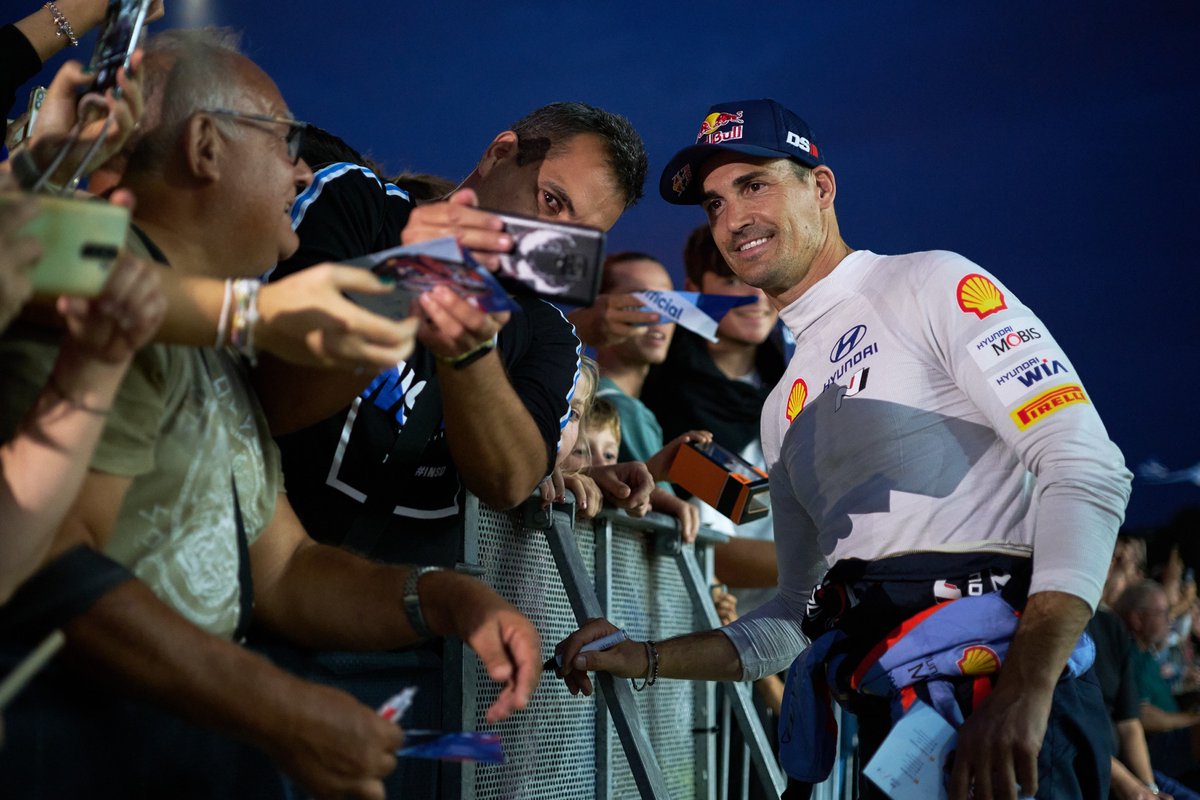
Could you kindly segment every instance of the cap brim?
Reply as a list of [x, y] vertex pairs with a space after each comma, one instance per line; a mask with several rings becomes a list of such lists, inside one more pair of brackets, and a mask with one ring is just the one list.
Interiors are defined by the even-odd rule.
[[[683, 205], [699, 204], [703, 198], [699, 170], [703, 163], [714, 154], [721, 152], [735, 152], [765, 158], [793, 158], [793, 154], [755, 145], [731, 143], [693, 145], [680, 150], [665, 167], [660, 179], [660, 195], [669, 203]], [[678, 192], [675, 187], [677, 175], [680, 175], [682, 186]], [[680, 174], [686, 166], [691, 170], [685, 180]]]

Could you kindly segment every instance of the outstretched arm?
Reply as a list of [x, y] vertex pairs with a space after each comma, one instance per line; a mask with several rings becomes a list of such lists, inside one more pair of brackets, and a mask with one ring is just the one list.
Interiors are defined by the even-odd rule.
[[[278, 497], [275, 515], [250, 550], [256, 591], [255, 618], [289, 640], [313, 647], [333, 647], [362, 650], [392, 649], [413, 643], [421, 639], [411, 626], [403, 606], [403, 591], [410, 567], [372, 563], [345, 550], [316, 543], [308, 537], [283, 494]], [[430, 630], [436, 635], [458, 637], [476, 651], [493, 679], [506, 685], [488, 713], [488, 721], [497, 721], [526, 706], [541, 676], [540, 640], [532, 624], [488, 586], [470, 577], [449, 570], [424, 574], [416, 585], [423, 615]]]

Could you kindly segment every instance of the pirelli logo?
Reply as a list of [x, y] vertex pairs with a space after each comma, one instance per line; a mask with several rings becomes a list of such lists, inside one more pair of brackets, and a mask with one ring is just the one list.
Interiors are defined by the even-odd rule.
[[1057, 387], [1049, 390], [1039, 395], [1009, 414], [1020, 430], [1024, 430], [1063, 408], [1080, 402], [1087, 403], [1089, 402], [1080, 385], [1071, 384]]

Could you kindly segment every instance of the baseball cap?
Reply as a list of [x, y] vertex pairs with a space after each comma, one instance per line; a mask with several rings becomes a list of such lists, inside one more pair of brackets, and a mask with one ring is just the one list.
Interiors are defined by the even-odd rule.
[[771, 99], [727, 101], [713, 105], [701, 122], [694, 144], [679, 151], [666, 166], [660, 179], [660, 194], [668, 202], [681, 205], [699, 204], [702, 199], [700, 183], [697, 178], [699, 168], [706, 159], [717, 152], [732, 151], [766, 158], [790, 158], [809, 167], [816, 167], [824, 163], [807, 123], [784, 106]]

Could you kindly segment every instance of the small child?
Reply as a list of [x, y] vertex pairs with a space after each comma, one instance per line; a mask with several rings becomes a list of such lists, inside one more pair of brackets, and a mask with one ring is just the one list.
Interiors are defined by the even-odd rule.
[[596, 398], [593, 402], [591, 409], [584, 419], [581, 437], [590, 453], [590, 464], [597, 466], [617, 463], [621, 439], [620, 417], [616, 406], [605, 398]]
[[[592, 406], [598, 381], [598, 373], [596, 363], [588, 356], [581, 356], [580, 371], [570, 405], [569, 416], [560, 436], [559, 448], [555, 466], [564, 472], [575, 472], [591, 463], [586, 454], [586, 443], [581, 433], [583, 422]], [[579, 445], [584, 448], [581, 454]]]

